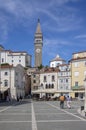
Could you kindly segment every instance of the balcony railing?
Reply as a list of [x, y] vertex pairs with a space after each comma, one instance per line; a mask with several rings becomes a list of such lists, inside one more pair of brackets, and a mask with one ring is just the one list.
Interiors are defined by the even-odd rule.
[[84, 90], [84, 86], [72, 86], [72, 90]]

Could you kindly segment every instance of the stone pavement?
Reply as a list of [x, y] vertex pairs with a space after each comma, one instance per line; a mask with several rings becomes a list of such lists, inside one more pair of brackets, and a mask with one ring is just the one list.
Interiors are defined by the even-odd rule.
[[77, 111], [80, 107], [84, 105], [84, 102], [80, 101], [72, 101], [71, 104], [71, 109], [69, 109], [68, 110], [67, 105], [65, 101], [64, 108], [65, 109], [60, 109], [60, 102], [58, 101], [37, 101], [23, 100], [19, 102], [15, 102], [13, 106], [13, 103], [11, 106], [10, 102], [8, 102], [5, 104], [0, 104], [0, 130], [10, 130], [8, 129], [17, 130], [74, 130], [79, 130], [83, 129], [84, 130], [86, 129], [86, 117], [82, 117]]

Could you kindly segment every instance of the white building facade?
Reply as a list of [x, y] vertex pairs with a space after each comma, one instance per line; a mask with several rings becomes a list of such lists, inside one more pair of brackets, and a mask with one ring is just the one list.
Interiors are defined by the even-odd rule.
[[65, 60], [63, 60], [58, 54], [54, 59], [50, 61], [50, 67], [57, 67], [61, 64], [65, 64]]
[[11, 65], [3, 65], [2, 67], [1, 65], [0, 74], [1, 83], [0, 86], [0, 91], [1, 95], [0, 95], [1, 97], [0, 98], [5, 99], [7, 98], [5, 97], [9, 96], [10, 99], [15, 99], [16, 101], [17, 97], [24, 97], [25, 93], [25, 88], [24, 90], [25, 84], [25, 79], [24, 81], [25, 77], [24, 79], [25, 73], [24, 68], [20, 65], [16, 65], [18, 66], [14, 67]]
[[66, 97], [66, 95], [70, 95], [71, 89], [71, 76], [70, 65], [66, 64], [62, 64], [64, 65], [60, 65], [59, 68], [60, 71], [58, 73], [58, 90], [59, 92], [64, 94]]
[[16, 66], [18, 64], [20, 64], [24, 67], [30, 67], [31, 65], [31, 57], [32, 59], [31, 54], [30, 56], [27, 52], [23, 51], [17, 51], [5, 50], [5, 49], [0, 47], [0, 54], [1, 60], [1, 64], [7, 63], [11, 65]]

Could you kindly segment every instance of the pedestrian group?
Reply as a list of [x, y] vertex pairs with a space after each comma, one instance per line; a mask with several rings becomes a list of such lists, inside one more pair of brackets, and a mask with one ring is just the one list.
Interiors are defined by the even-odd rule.
[[60, 108], [63, 109], [64, 107], [64, 101], [68, 102], [67, 103], [66, 105], [68, 106], [66, 107], [70, 109], [71, 107], [71, 97], [68, 95], [69, 96], [65, 97], [62, 92], [60, 98], [59, 96], [60, 104]]

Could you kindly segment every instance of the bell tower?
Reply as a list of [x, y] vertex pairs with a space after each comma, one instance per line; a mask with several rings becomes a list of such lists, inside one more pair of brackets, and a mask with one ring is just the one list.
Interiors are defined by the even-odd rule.
[[43, 37], [40, 24], [40, 20], [38, 18], [37, 28], [36, 29], [34, 41], [35, 53], [35, 67], [40, 67], [38, 66], [42, 65], [42, 51], [43, 41]]

